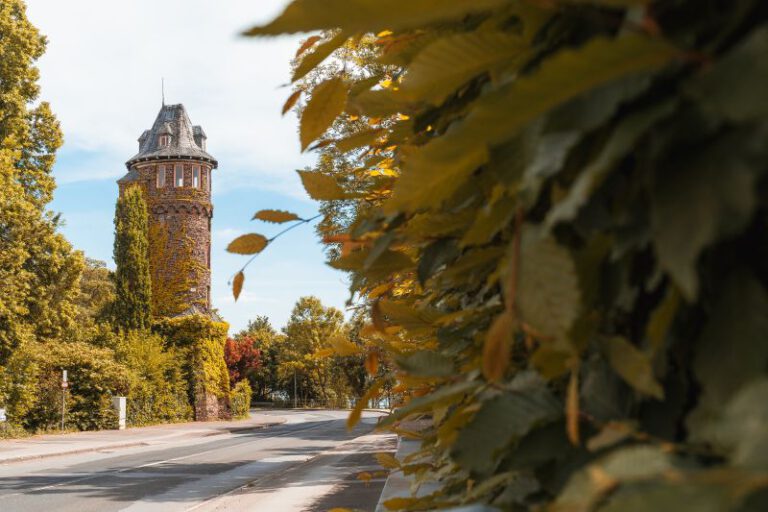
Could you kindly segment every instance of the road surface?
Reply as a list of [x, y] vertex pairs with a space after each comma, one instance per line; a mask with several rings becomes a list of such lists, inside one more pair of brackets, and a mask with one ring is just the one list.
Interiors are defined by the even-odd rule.
[[359, 426], [349, 433], [345, 429], [345, 411], [269, 412], [287, 419], [285, 424], [262, 429], [248, 430], [235, 429], [213, 436], [193, 435], [163, 439], [137, 446], [16, 462], [0, 465], [0, 512], [27, 512], [192, 511], [258, 510], [263, 511], [324, 511], [334, 507], [351, 507], [373, 511], [383, 483], [383, 476], [367, 483], [357, 479], [358, 472], [378, 470], [372, 455], [378, 451], [394, 451], [394, 438], [371, 432], [377, 414], [367, 413]]

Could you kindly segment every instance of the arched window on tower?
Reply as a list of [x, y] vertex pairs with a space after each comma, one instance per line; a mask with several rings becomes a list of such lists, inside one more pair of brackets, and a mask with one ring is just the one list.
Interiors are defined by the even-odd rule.
[[183, 169], [182, 165], [176, 165], [175, 170], [175, 180], [174, 178], [175, 187], [183, 187], [184, 184]]
[[165, 167], [161, 165], [158, 166], [157, 176], [157, 180], [156, 184], [157, 188], [164, 188], [166, 183], [166, 176]]
[[161, 147], [165, 147], [169, 145], [170, 141], [170, 136], [168, 135], [160, 135], [158, 139], [158, 145]]
[[193, 168], [192, 183], [194, 188], [200, 188], [200, 167], [198, 166], [194, 166]]

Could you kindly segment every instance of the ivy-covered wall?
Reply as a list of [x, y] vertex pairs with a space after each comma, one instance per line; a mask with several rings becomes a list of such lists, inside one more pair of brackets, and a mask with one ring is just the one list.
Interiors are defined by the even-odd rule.
[[[193, 306], [198, 310], [210, 310], [210, 234], [212, 211], [210, 196], [210, 167], [195, 161], [165, 161], [161, 164], [138, 164], [133, 166], [134, 180], [143, 188], [149, 214], [149, 254], [153, 288], [152, 310], [154, 317], [178, 315]], [[184, 175], [183, 186], [179, 187], [174, 183], [174, 169], [179, 164], [183, 169]], [[196, 166], [202, 169], [198, 188], [193, 186], [192, 169]], [[159, 180], [158, 175], [164, 175], [164, 180]], [[121, 194], [126, 186], [121, 185]]]

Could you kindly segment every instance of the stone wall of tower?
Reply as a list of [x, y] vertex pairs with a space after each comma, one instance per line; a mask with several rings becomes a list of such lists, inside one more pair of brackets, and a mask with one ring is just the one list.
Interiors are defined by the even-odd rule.
[[[153, 315], [158, 316], [173, 316], [188, 311], [190, 307], [204, 311], [210, 311], [210, 250], [212, 207], [210, 193], [211, 166], [203, 162], [187, 160], [164, 160], [160, 162], [137, 163], [132, 168], [137, 176], [136, 182], [144, 188], [149, 214], [149, 254], [153, 296]], [[175, 168], [181, 165], [184, 171], [183, 186], [177, 186], [175, 180]], [[200, 170], [198, 186], [193, 187], [193, 170], [197, 166]], [[157, 178], [160, 173], [164, 174], [164, 180]]]

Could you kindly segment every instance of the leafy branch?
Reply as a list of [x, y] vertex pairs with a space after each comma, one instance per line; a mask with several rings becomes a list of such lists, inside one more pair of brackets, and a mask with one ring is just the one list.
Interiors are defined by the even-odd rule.
[[263, 234], [251, 233], [242, 235], [231, 242], [227, 247], [227, 251], [235, 254], [252, 255], [228, 283], [232, 288], [235, 301], [239, 298], [245, 278], [244, 271], [266, 247], [280, 237], [299, 226], [309, 223], [321, 217], [321, 214], [305, 219], [293, 213], [280, 210], [259, 210], [251, 219], [280, 224], [296, 221], [270, 238], [266, 238]]

